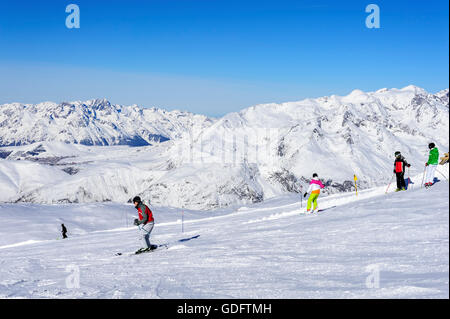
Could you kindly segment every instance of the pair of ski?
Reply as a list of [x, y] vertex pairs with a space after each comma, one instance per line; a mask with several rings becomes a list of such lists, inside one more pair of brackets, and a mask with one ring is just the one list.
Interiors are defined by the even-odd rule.
[[[142, 249], [142, 248], [137, 251], [133, 253], [125, 253], [131, 256], [132, 255], [137, 255], [147, 253], [152, 253], [158, 250], [159, 251], [163, 250], [164, 248], [167, 249], [168, 249], [168, 245], [164, 244], [160, 245], [151, 245], [153, 246], [149, 249]], [[124, 253], [120, 252], [119, 252], [114, 255], [119, 256], [124, 255]]]
[[128, 255], [130, 256], [143, 254], [148, 253], [153, 253], [159, 251], [167, 250], [171, 245], [178, 243], [189, 241], [200, 237], [200, 235], [196, 235], [191, 237], [180, 239], [176, 241], [158, 245], [152, 245], [154, 249], [144, 250], [141, 249], [135, 252], [129, 253], [125, 253], [119, 252], [115, 254], [117, 256]]
[[306, 215], [311, 215], [325, 211], [336, 207], [337, 206], [333, 206], [326, 208], [317, 210], [310, 212], [306, 212]]

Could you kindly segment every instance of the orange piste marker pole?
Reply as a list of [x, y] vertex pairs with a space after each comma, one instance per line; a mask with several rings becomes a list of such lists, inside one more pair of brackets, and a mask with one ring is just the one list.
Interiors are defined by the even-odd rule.
[[356, 197], [358, 195], [357, 188], [357, 182], [356, 184], [357, 179], [356, 175], [354, 175], [354, 179], [355, 185]]

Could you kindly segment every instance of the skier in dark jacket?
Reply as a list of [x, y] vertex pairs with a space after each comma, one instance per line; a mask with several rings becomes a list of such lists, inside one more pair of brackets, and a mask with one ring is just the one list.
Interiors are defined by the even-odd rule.
[[411, 166], [401, 154], [401, 152], [397, 151], [396, 153], [395, 151], [394, 172], [396, 174], [397, 182], [397, 187], [396, 192], [404, 190], [406, 190], [406, 185], [404, 177], [405, 172], [406, 168]]
[[62, 233], [63, 239], [64, 239], [68, 238], [66, 234], [67, 234], [67, 229], [64, 224], [61, 224], [62, 229]]
[[141, 239], [143, 244], [143, 248], [141, 248], [135, 253], [140, 253], [149, 251], [157, 248], [157, 245], [151, 245], [150, 240], [150, 235], [153, 229], [154, 225], [154, 220], [152, 212], [149, 207], [142, 202], [140, 197], [136, 196], [133, 200], [134, 205], [138, 212], [139, 219], [134, 219], [134, 225], [138, 226], [141, 234]]

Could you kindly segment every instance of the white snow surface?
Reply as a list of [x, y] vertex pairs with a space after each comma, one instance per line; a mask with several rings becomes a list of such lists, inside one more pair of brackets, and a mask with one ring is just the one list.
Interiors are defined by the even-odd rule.
[[[429, 189], [420, 188], [420, 176], [412, 178], [416, 182], [408, 191], [394, 193], [392, 185], [389, 193], [385, 194], [386, 186], [360, 191], [357, 197], [354, 193], [326, 195], [319, 196], [319, 207], [326, 210], [315, 214], [305, 214], [305, 200], [294, 194], [285, 194], [257, 204], [206, 211], [183, 210], [159, 206], [151, 206], [157, 223], [150, 239], [157, 244], [169, 243], [169, 249], [159, 249], [152, 253], [137, 255], [128, 254], [140, 247], [137, 230], [131, 223], [137, 212], [131, 204], [105, 203], [50, 205], [27, 203], [0, 205], [0, 298], [449, 298], [449, 184], [444, 178]], [[60, 223], [67, 225], [69, 239], [58, 240]], [[70, 278], [79, 272], [79, 288]], [[181, 212], [184, 212], [184, 233], [181, 233]], [[177, 241], [196, 235], [201, 237], [186, 241]], [[115, 252], [124, 252], [123, 256], [115, 256]]]

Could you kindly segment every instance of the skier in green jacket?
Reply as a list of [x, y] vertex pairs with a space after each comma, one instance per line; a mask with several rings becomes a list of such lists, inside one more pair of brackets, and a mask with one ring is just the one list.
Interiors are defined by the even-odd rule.
[[433, 185], [434, 181], [435, 170], [436, 170], [438, 164], [439, 158], [439, 153], [438, 149], [435, 145], [434, 143], [430, 143], [428, 146], [430, 150], [429, 155], [429, 157], [427, 163], [425, 164], [426, 168], [425, 183], [425, 187], [429, 187]]

